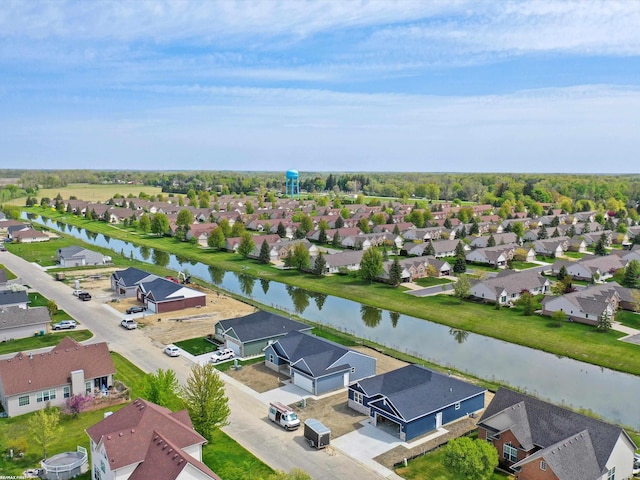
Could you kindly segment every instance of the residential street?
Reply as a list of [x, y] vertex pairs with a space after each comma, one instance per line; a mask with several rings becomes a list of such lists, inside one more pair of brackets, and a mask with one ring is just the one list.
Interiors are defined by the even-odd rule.
[[[323, 451], [312, 450], [304, 440], [302, 428], [295, 432], [289, 432], [275, 426], [266, 419], [266, 406], [248, 389], [224, 375], [226, 383], [226, 391], [231, 409], [230, 422], [223, 430], [242, 445], [274, 469], [287, 471], [294, 467], [298, 467], [310, 473], [314, 479], [325, 480], [340, 478], [385, 478], [348, 456], [331, 448]], [[120, 353], [148, 373], [159, 368], [174, 370], [179, 380], [184, 383], [189, 374], [191, 362], [183, 357], [171, 358], [163, 354], [161, 345], [156, 345], [144, 334], [142, 329], [129, 331], [118, 326], [122, 317], [99, 298], [84, 303], [72, 295], [72, 288], [64, 283], [55, 281], [42, 268], [8, 252], [2, 252], [0, 262], [20, 278], [21, 282], [40, 292], [48, 298], [53, 300], [79, 322], [94, 332], [95, 336], [90, 343], [106, 341], [111, 349]], [[400, 478], [390, 472], [387, 478]]]

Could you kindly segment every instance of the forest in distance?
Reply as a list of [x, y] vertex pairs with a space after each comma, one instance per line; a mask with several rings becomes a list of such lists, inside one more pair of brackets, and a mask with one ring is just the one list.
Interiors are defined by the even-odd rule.
[[[466, 173], [392, 172], [311, 172], [299, 171], [299, 186], [302, 195], [326, 194], [351, 197], [354, 203], [358, 196], [423, 200], [430, 203], [447, 202], [471, 202], [492, 205], [496, 207], [513, 207], [514, 211], [536, 212], [543, 204], [555, 205], [568, 213], [583, 211], [604, 210], [635, 218], [640, 200], [640, 174], [593, 175], [589, 174]], [[164, 194], [187, 194], [189, 190], [209, 191], [213, 194], [253, 195], [270, 191], [285, 192], [286, 172], [213, 171], [57, 170], [30, 170], [0, 169], [0, 191], [4, 192], [2, 199], [37, 196], [40, 189], [63, 188], [72, 183], [147, 185], [161, 188]]]

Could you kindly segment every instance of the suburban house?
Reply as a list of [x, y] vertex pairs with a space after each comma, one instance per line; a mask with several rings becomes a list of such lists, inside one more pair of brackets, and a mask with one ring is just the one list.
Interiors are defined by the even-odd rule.
[[212, 230], [216, 229], [218, 224], [212, 223], [195, 223], [191, 225], [186, 233], [186, 239], [190, 241], [194, 237], [198, 245], [207, 247], [208, 243], [208, 238]]
[[518, 237], [515, 233], [507, 232], [505, 233], [496, 233], [491, 235], [487, 235], [475, 237], [471, 238], [470, 246], [473, 248], [484, 248], [489, 247], [489, 240], [492, 235], [495, 242], [495, 245], [514, 244], [518, 243]]
[[9, 237], [13, 242], [20, 243], [35, 243], [39, 242], [50, 241], [50, 236], [38, 230], [28, 227], [26, 228], [13, 231], [9, 228]]
[[[455, 252], [457, 245], [461, 242], [458, 240], [442, 240], [438, 241], [432, 241], [431, 243], [433, 246], [435, 254], [433, 255], [437, 258], [444, 257], [451, 257], [455, 256]], [[470, 247], [463, 242], [463, 245], [465, 252], [470, 250]]]
[[75, 267], [89, 265], [99, 265], [106, 264], [111, 262], [111, 257], [102, 254], [88, 249], [77, 246], [71, 246], [58, 249], [57, 254], [59, 263], [61, 267]]
[[312, 327], [303, 323], [265, 311], [257, 311], [257, 312], [238, 318], [219, 320], [215, 326], [215, 338], [224, 343], [227, 348], [231, 348], [239, 358], [263, 354], [266, 346], [292, 331], [311, 331]]
[[205, 293], [199, 291], [186, 286], [164, 278], [159, 277], [155, 279], [147, 282], [142, 282], [138, 284], [137, 297], [140, 302], [144, 303], [150, 313], [161, 313], [189, 308], [205, 306], [207, 298]]
[[[402, 269], [401, 278], [402, 282], [411, 282], [419, 278], [423, 278], [429, 276], [430, 271], [436, 276], [440, 277], [451, 274], [451, 266], [447, 261], [430, 256], [399, 258], [398, 259]], [[390, 281], [390, 275], [391, 269], [394, 263], [394, 259], [383, 262], [383, 271], [375, 280], [386, 282]]]
[[552, 265], [552, 273], [556, 276], [564, 265], [567, 274], [571, 275], [573, 279], [588, 281], [602, 281], [610, 277], [618, 270], [624, 268], [627, 262], [617, 255], [600, 256], [588, 255], [577, 261], [558, 260]]
[[574, 321], [591, 325], [597, 325], [600, 319], [605, 315], [612, 319], [619, 306], [620, 298], [616, 288], [610, 283], [604, 283], [590, 286], [582, 290], [579, 290], [556, 297], [546, 297], [542, 303], [542, 314], [550, 316], [557, 311], [561, 311], [565, 313], [569, 321]]
[[543, 255], [549, 257], [562, 257], [569, 247], [569, 237], [556, 237], [542, 240], [536, 240], [532, 242], [532, 247], [538, 255]]
[[265, 352], [265, 365], [269, 368], [290, 377], [293, 384], [298, 386], [314, 395], [318, 395], [348, 386], [351, 382], [375, 375], [376, 371], [376, 359], [372, 357], [305, 332], [293, 331], [266, 347]]
[[49, 405], [54, 406], [63, 406], [72, 395], [89, 395], [107, 393], [113, 382], [115, 368], [106, 342], [82, 345], [67, 336], [56, 346], [46, 353], [27, 354], [20, 352], [11, 358], [0, 361], [0, 402], [9, 416], [16, 416], [42, 409]]
[[125, 270], [113, 272], [111, 276], [111, 288], [117, 295], [127, 297], [136, 296], [139, 284], [161, 278], [156, 275], [152, 274], [136, 268], [130, 267]]
[[507, 265], [507, 261], [513, 259], [515, 251], [518, 245], [514, 244], [507, 244], [503, 245], [497, 245], [492, 247], [478, 248], [472, 250], [465, 255], [466, 261], [490, 266], [496, 268], [505, 268]]
[[439, 373], [418, 365], [409, 365], [386, 373], [357, 381], [349, 385], [348, 394], [348, 404], [352, 409], [370, 416], [375, 426], [383, 426], [387, 432], [391, 427], [395, 435], [403, 441], [408, 441], [427, 432], [438, 429], [447, 424], [480, 411], [484, 408], [485, 389], [444, 374]]
[[205, 438], [195, 431], [187, 410], [174, 412], [148, 401], [139, 398], [123, 408], [107, 416], [86, 430], [90, 438], [92, 479], [101, 480], [148, 480], [152, 479], [173, 480], [220, 480], [218, 476], [202, 462], [202, 446], [207, 443]]
[[550, 292], [550, 283], [548, 279], [542, 276], [539, 272], [527, 270], [518, 272], [510, 270], [505, 270], [500, 272], [496, 277], [478, 280], [472, 283], [470, 290], [470, 295], [475, 298], [502, 304], [500, 305], [512, 304], [518, 300], [523, 292], [527, 291], [533, 295], [546, 294]]
[[326, 262], [325, 273], [333, 274], [338, 273], [342, 270], [345, 269], [349, 271], [358, 271], [360, 268], [360, 264], [364, 251], [362, 250], [347, 250], [345, 251], [323, 256]]
[[614, 480], [631, 478], [636, 446], [630, 437], [622, 428], [505, 388], [500, 388], [478, 422], [478, 437], [491, 442], [498, 451], [501, 467], [515, 472], [518, 480]]
[[0, 341], [7, 341], [20, 338], [27, 338], [38, 334], [47, 332], [51, 321], [47, 307], [39, 307], [26, 309], [17, 306], [5, 307], [0, 307]]
[[0, 308], [17, 307], [23, 309], [27, 309], [29, 302], [28, 295], [26, 290], [2, 290], [0, 293]]

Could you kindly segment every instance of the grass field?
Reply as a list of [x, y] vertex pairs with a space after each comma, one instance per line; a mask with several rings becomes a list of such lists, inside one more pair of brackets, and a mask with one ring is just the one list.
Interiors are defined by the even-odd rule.
[[423, 287], [427, 287], [452, 283], [452, 281], [446, 278], [424, 277], [426, 278], [419, 278], [414, 280], [414, 283]]
[[90, 339], [94, 335], [88, 330], [67, 330], [69, 331], [52, 333], [41, 336], [40, 335], [21, 339], [18, 339], [0, 343], [0, 354], [4, 354], [22, 351], [25, 352], [47, 347], [51, 347], [58, 344], [64, 337], [68, 336], [80, 342]]
[[5, 271], [7, 280], [12, 280], [16, 278], [17, 278], [15, 274], [6, 268], [4, 265], [0, 264], [0, 270], [1, 270]]
[[217, 349], [217, 346], [214, 344], [201, 337], [197, 337], [197, 338], [176, 342], [173, 344], [179, 347], [191, 354], [196, 356], [207, 353], [212, 352]]
[[[127, 197], [131, 194], [137, 197], [142, 192], [148, 195], [157, 195], [161, 193], [161, 188], [143, 185], [133, 185], [125, 184], [115, 185], [109, 184], [105, 185], [101, 184], [70, 184], [63, 188], [45, 189], [38, 190], [36, 197], [39, 199], [46, 197], [53, 199], [59, 194], [65, 199], [75, 197], [78, 199], [93, 202], [105, 202], [117, 194]], [[23, 206], [27, 197], [20, 197], [4, 203]]]

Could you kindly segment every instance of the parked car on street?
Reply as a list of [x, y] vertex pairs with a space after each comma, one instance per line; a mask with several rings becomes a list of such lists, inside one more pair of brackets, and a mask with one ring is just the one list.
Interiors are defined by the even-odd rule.
[[135, 306], [128, 308], [126, 311], [127, 314], [140, 313], [146, 311], [146, 307], [144, 306]]
[[233, 350], [229, 348], [225, 348], [217, 350], [213, 353], [210, 359], [210, 362], [215, 363], [226, 360], [234, 358], [235, 354]]
[[121, 322], [121, 326], [125, 328], [130, 330], [135, 329], [139, 326], [138, 325], [136, 321], [132, 319], [123, 319]]
[[164, 349], [164, 353], [171, 357], [176, 357], [180, 356], [180, 349], [174, 345], [169, 345]]
[[91, 299], [91, 295], [87, 292], [81, 292], [78, 296], [79, 299], [83, 301], [90, 301]]
[[74, 329], [77, 325], [76, 321], [72, 320], [65, 320], [52, 324], [51, 326], [52, 330]]
[[82, 293], [84, 293], [84, 291], [79, 289], [75, 289], [74, 291], [73, 289], [73, 295], [77, 297]]

